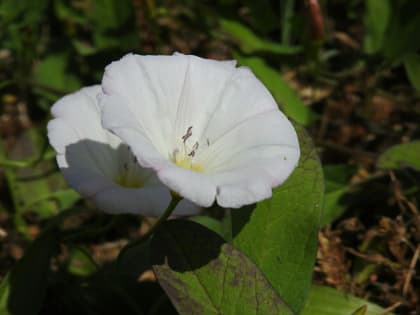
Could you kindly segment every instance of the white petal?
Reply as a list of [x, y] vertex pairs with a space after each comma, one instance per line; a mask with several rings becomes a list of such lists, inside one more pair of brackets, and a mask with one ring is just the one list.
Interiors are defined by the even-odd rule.
[[284, 182], [295, 168], [300, 155], [297, 136], [291, 124], [279, 111], [275, 109], [252, 116], [238, 124], [223, 135], [204, 152], [202, 158], [202, 164], [207, 165], [218, 188], [217, 201], [221, 206], [235, 208], [271, 197], [271, 189]]
[[[184, 76], [188, 63], [188, 58], [182, 55], [177, 57], [161, 56], [141, 56], [129, 54], [118, 61], [111, 63], [106, 69], [102, 82], [103, 89], [105, 94], [101, 99], [105, 113], [109, 106], [118, 106], [118, 110], [129, 113], [138, 126], [138, 131], [155, 146], [158, 151], [165, 155], [167, 146], [167, 139], [165, 136], [172, 132], [175, 119], [177, 104], [181, 94]], [[112, 96], [112, 100], [108, 100], [108, 96]], [[103, 120], [107, 124], [105, 117]]]
[[295, 155], [289, 156], [290, 152], [299, 152], [299, 148], [297, 136], [292, 125], [282, 113], [278, 109], [273, 109], [248, 117], [248, 118], [233, 126], [223, 134], [212, 141], [208, 147], [197, 156], [198, 163], [212, 174], [221, 171], [237, 167], [242, 159], [250, 161], [255, 161], [255, 165], [258, 165], [258, 160], [277, 157], [280, 164], [287, 162], [288, 164], [291, 159], [296, 165], [297, 161]]
[[208, 141], [211, 143], [227, 131], [237, 124], [257, 114], [274, 109], [279, 109], [272, 96], [265, 87], [248, 68], [241, 67], [236, 69], [232, 76], [226, 83], [225, 87], [220, 96], [220, 100], [209, 117], [206, 125], [203, 131], [203, 135], [207, 139], [200, 139], [203, 143]]
[[[178, 54], [171, 56], [142, 56], [130, 54], [118, 61], [111, 63], [106, 69], [102, 82], [104, 94], [101, 98], [101, 106], [103, 110], [103, 121], [104, 127], [118, 134], [117, 128], [121, 128], [117, 122], [122, 122], [115, 117], [118, 111], [132, 116], [129, 125], [136, 126], [137, 133], [150, 142], [161, 155], [166, 156], [181, 139], [188, 127], [193, 126], [193, 138], [199, 139], [202, 130], [207, 125], [208, 117], [217, 106], [226, 83], [235, 71], [235, 61], [221, 62]], [[132, 146], [128, 140], [123, 139]]]
[[177, 193], [198, 205], [204, 207], [208, 207], [212, 205], [215, 200], [216, 192], [216, 187], [211, 178], [203, 174], [178, 167], [172, 164], [168, 164], [168, 166], [158, 171], [158, 176], [160, 180]]
[[[110, 213], [135, 213], [150, 216], [157, 216], [162, 214], [168, 205], [170, 200], [169, 190], [157, 180], [156, 174], [152, 170], [142, 168], [136, 163], [127, 146], [121, 143], [120, 139], [101, 127], [100, 114], [96, 95], [101, 92], [100, 86], [93, 86], [64, 97], [53, 106], [52, 113], [55, 118], [48, 123], [48, 135], [50, 142], [57, 152], [57, 162], [68, 183], [83, 196], [92, 200], [98, 208]], [[114, 182], [116, 176], [123, 171], [127, 171], [126, 175], [128, 179], [139, 179], [144, 181], [145, 186], [141, 188], [126, 188], [119, 185]], [[198, 212], [199, 208], [185, 201], [179, 204], [174, 214], [194, 214]]]
[[159, 152], [154, 143], [147, 136], [136, 118], [125, 104], [120, 102], [116, 96], [112, 95], [111, 96], [101, 95], [102, 117], [102, 123], [103, 127], [110, 130], [124, 140], [130, 147], [133, 153], [137, 158], [140, 164], [144, 167], [154, 168], [156, 170], [160, 168], [160, 164], [162, 163], [166, 164], [166, 157], [168, 157], [169, 151], [165, 152], [165, 156]]
[[272, 188], [270, 184], [270, 176], [263, 169], [256, 168], [245, 168], [235, 171], [221, 173], [213, 176], [214, 180], [218, 182], [217, 195], [217, 202], [221, 207], [238, 208], [271, 197], [272, 193]]
[[204, 130], [208, 123], [210, 117], [217, 109], [219, 104], [223, 99], [223, 92], [226, 86], [236, 71], [235, 65], [234, 61], [223, 62], [191, 56], [188, 56], [189, 60], [187, 68], [185, 73], [181, 96], [177, 105], [177, 110], [175, 120], [175, 129], [171, 136], [174, 144], [180, 143], [182, 137], [188, 128], [192, 126], [192, 131], [191, 142], [194, 143], [202, 138]]
[[[86, 169], [63, 168], [62, 171], [66, 179], [81, 195], [93, 201], [96, 206], [103, 211], [112, 214], [129, 213], [155, 217], [162, 215], [169, 203], [171, 197], [167, 188], [162, 185], [142, 188], [127, 188], [119, 186], [103, 176], [99, 176]], [[179, 203], [174, 212], [174, 215], [194, 215], [199, 213], [201, 209], [190, 202], [184, 200]]]
[[[55, 119], [49, 122], [47, 127], [49, 140], [52, 145], [58, 154], [66, 154], [66, 148], [70, 145], [79, 143], [76, 150], [75, 146], [72, 146], [73, 150], [69, 153], [75, 155], [74, 161], [82, 164], [86, 167], [99, 173], [110, 177], [115, 173], [117, 165], [113, 162], [115, 159], [113, 147], [118, 146], [121, 142], [118, 138], [103, 129], [100, 123], [99, 115], [100, 115], [96, 100], [96, 94], [101, 91], [100, 85], [85, 88], [75, 93], [65, 96], [55, 103], [51, 110]], [[95, 143], [105, 143], [109, 144], [108, 146], [100, 145], [95, 145]], [[80, 144], [82, 140], [84, 145]]]

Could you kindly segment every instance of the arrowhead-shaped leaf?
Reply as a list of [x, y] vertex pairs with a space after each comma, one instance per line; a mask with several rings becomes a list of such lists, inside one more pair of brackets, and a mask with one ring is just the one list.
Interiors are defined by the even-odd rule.
[[230, 211], [232, 215], [233, 245], [253, 260], [281, 296], [295, 312], [299, 313], [303, 306], [310, 288], [312, 271], [315, 260], [317, 247], [317, 234], [320, 222], [324, 191], [323, 172], [315, 148], [303, 129], [297, 127], [301, 149], [301, 157], [298, 167], [284, 184], [274, 190], [272, 198], [259, 203], [255, 206]]
[[178, 311], [182, 315], [210, 315], [217, 314], [221, 315], [274, 314], [294, 314], [281, 299], [261, 272], [250, 259], [225, 241], [215, 233], [194, 222], [181, 220], [172, 220], [164, 223], [154, 236], [151, 243], [153, 269], [161, 285]]

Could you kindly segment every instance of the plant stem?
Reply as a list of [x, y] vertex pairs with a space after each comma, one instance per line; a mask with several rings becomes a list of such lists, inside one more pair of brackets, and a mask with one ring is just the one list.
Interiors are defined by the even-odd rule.
[[281, 1], [281, 34], [282, 32], [281, 39], [281, 43], [284, 45], [291, 45], [292, 24], [291, 20], [293, 16], [294, 4], [295, 0], [287, 0], [285, 1]]
[[128, 244], [123, 248], [118, 256], [117, 260], [119, 261], [128, 250], [133, 247], [143, 243], [149, 239], [154, 233], [159, 226], [170, 217], [170, 216], [182, 198], [181, 198], [177, 195], [172, 193], [172, 198], [170, 203], [165, 211], [158, 219], [152, 227], [143, 235], [140, 238], [136, 239]]

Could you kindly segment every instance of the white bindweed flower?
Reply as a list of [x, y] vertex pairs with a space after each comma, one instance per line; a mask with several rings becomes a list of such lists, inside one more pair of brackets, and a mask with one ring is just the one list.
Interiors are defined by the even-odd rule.
[[[97, 95], [101, 92], [101, 87], [98, 85], [85, 88], [64, 97], [55, 103], [51, 110], [54, 117], [48, 124], [48, 136], [51, 144], [57, 152], [57, 161], [60, 168], [69, 184], [83, 196], [92, 200], [98, 208], [110, 213], [135, 213], [150, 216], [158, 216], [162, 214], [170, 202], [171, 197], [168, 188], [159, 181], [153, 171], [141, 167], [127, 145], [123, 144], [121, 139], [101, 127], [100, 111], [97, 99]], [[198, 212], [198, 207], [185, 200], [176, 207], [175, 214], [193, 214]]]
[[235, 208], [269, 198], [273, 188], [284, 182], [296, 166], [300, 155], [298, 140], [294, 128], [278, 107], [270, 93], [248, 68], [242, 67], [236, 68], [236, 61], [218, 61], [180, 54], [169, 56], [144, 56], [129, 54], [107, 66], [102, 82], [103, 93], [100, 97], [103, 126], [117, 135], [128, 145], [142, 166], [153, 170], [161, 181], [178, 194], [200, 206], [208, 207], [216, 201], [220, 206]]

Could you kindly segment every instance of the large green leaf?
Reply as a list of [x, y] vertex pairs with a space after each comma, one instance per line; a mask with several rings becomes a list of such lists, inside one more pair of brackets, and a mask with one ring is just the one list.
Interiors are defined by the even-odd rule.
[[318, 116], [308, 107], [301, 100], [295, 90], [293, 90], [277, 71], [266, 64], [261, 58], [255, 57], [246, 57], [236, 54], [235, 57], [240, 64], [247, 66], [252, 69], [256, 76], [262, 81], [272, 94], [276, 101], [284, 112], [287, 115], [300, 124], [307, 125], [314, 121]]
[[50, 260], [52, 256], [57, 249], [57, 237], [54, 230], [50, 230], [40, 236], [27, 250], [24, 257], [19, 261], [11, 272], [4, 278], [0, 288], [0, 313], [4, 315], [36, 315], [41, 308], [45, 296], [47, 285], [47, 278], [50, 267]]
[[411, 167], [419, 171], [420, 171], [420, 161], [419, 157], [420, 147], [420, 141], [413, 141], [413, 142], [397, 145], [392, 147], [383, 153], [379, 158], [377, 164], [378, 167], [384, 169], [399, 169], [403, 167]]
[[274, 54], [285, 55], [289, 55], [298, 53], [302, 51], [302, 47], [298, 47], [286, 45], [281, 44], [267, 40], [257, 36], [254, 32], [244, 25], [236, 21], [230, 20], [220, 19], [220, 25], [222, 30], [237, 40], [241, 49], [241, 51], [248, 54], [258, 52], [268, 52]]
[[409, 79], [411, 83], [416, 90], [420, 92], [420, 55], [418, 54], [408, 54], [404, 59], [404, 65]]
[[252, 314], [293, 314], [287, 306], [281, 299], [264, 276], [249, 258], [224, 241], [220, 236], [197, 223], [181, 220], [166, 221], [153, 237], [151, 246], [152, 254], [153, 269], [161, 285], [180, 314], [187, 315], [239, 314], [243, 315]]
[[367, 301], [342, 292], [332, 288], [320, 286], [313, 286], [311, 289], [308, 300], [301, 315], [352, 315], [356, 310], [365, 305], [368, 307], [364, 315], [391, 315], [391, 313], [384, 313], [384, 309]]
[[262, 271], [277, 291], [295, 312], [299, 313], [303, 306], [310, 288], [312, 271], [315, 260], [317, 247], [317, 234], [320, 223], [321, 212], [323, 201], [324, 186], [322, 169], [315, 148], [310, 139], [303, 129], [297, 127], [301, 149], [301, 157], [298, 167], [284, 184], [274, 190], [272, 198], [259, 203], [254, 207], [248, 207], [232, 211], [233, 245], [253, 260]]
[[364, 50], [368, 53], [372, 54], [378, 52], [382, 47], [386, 32], [388, 27], [391, 14], [391, 4], [389, 0], [367, 0], [365, 3], [366, 7], [364, 21], [365, 27]]

